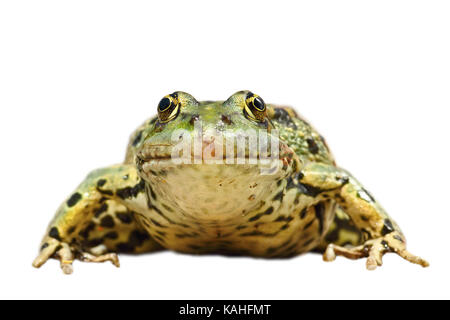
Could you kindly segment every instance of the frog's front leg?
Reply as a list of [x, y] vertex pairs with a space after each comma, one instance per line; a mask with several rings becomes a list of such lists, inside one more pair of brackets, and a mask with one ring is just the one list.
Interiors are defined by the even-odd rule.
[[366, 239], [362, 245], [348, 248], [339, 246], [332, 243], [328, 245], [324, 253], [324, 261], [333, 261], [338, 254], [352, 259], [367, 257], [366, 269], [373, 270], [378, 266], [382, 266], [382, 257], [385, 253], [394, 252], [408, 261], [426, 267], [429, 265], [427, 261], [410, 253], [406, 249], [406, 241], [404, 236], [397, 224], [389, 216], [381, 206], [360, 183], [345, 170], [330, 166], [316, 163], [308, 166], [302, 171], [302, 176], [300, 182], [312, 190], [317, 193], [334, 197], [337, 203], [341, 206], [351, 219], [356, 227], [361, 230]]
[[66, 201], [60, 206], [41, 243], [41, 251], [33, 263], [34, 267], [41, 267], [49, 258], [54, 257], [60, 260], [62, 270], [69, 275], [72, 271], [72, 263], [75, 258], [85, 261], [96, 262], [110, 261], [118, 267], [119, 263], [116, 252], [137, 252], [154, 251], [161, 248], [138, 223], [133, 213], [147, 207], [144, 182], [139, 177], [134, 167], [129, 165], [117, 165], [92, 172]]

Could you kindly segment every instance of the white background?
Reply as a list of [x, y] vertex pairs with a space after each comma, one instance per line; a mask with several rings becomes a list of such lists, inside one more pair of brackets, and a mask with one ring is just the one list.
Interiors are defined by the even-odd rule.
[[[210, 298], [234, 299], [367, 298], [449, 298], [449, 153], [448, 149], [450, 93], [450, 9], [448, 1], [159, 1], [2, 1], [0, 5], [0, 137], [1, 141], [0, 298]], [[351, 171], [376, 196], [405, 232], [412, 252], [429, 260], [432, 267], [425, 269], [408, 263], [393, 255], [385, 256], [383, 267], [373, 272], [365, 271], [365, 260], [349, 261], [339, 257], [334, 263], [324, 263], [318, 254], [308, 254], [289, 260], [270, 261], [247, 258], [195, 257], [167, 252], [140, 256], [121, 256], [121, 269], [108, 264], [75, 263], [73, 276], [64, 276], [53, 259], [38, 271], [31, 267], [44, 231], [58, 205], [92, 169], [122, 161], [129, 133], [146, 118], [153, 115], [160, 97], [176, 90], [187, 91], [200, 100], [223, 100], [240, 89], [250, 89], [268, 102], [290, 104], [313, 123], [327, 139], [340, 165]]]

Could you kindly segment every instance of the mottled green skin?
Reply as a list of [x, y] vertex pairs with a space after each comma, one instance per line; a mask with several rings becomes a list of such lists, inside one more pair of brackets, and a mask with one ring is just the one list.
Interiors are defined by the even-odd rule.
[[[335, 162], [323, 138], [290, 108], [268, 105], [263, 122], [251, 120], [244, 115], [247, 91], [240, 91], [224, 102], [198, 102], [190, 95], [178, 91], [180, 113], [168, 123], [161, 123], [156, 116], [147, 121], [132, 134], [124, 163], [92, 172], [69, 199], [61, 205], [42, 242], [42, 251], [33, 264], [38, 267], [52, 256], [60, 259], [63, 270], [70, 274], [73, 258], [80, 257], [86, 261], [112, 261], [118, 266], [115, 252], [145, 252], [166, 249], [195, 254], [212, 253], [266, 257], [288, 257], [315, 249], [325, 251], [324, 260], [333, 260], [336, 254], [353, 258], [368, 257], [367, 265], [370, 270], [381, 264], [383, 253], [393, 251], [410, 261], [426, 266], [425, 261], [406, 252], [404, 236], [396, 224], [369, 193], [346, 171], [336, 167]], [[226, 140], [232, 138], [241, 131], [250, 129], [266, 131], [270, 136], [280, 132], [280, 170], [270, 175], [262, 175], [258, 165], [216, 164], [174, 164], [169, 160], [174, 143], [171, 136], [181, 128], [193, 134], [197, 122], [203, 125], [202, 144], [207, 146], [220, 135]], [[215, 136], [207, 135], [208, 129], [215, 129]], [[352, 245], [354, 248], [344, 248], [339, 245]]]

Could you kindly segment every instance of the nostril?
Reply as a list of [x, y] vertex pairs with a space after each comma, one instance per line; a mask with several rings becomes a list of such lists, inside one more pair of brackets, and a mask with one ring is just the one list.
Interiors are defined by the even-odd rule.
[[189, 123], [192, 125], [194, 125], [194, 122], [199, 120], [199, 115], [197, 114], [193, 115], [192, 116]]
[[233, 123], [230, 117], [225, 115], [223, 115], [222, 114], [221, 119], [225, 124], [229, 125]]

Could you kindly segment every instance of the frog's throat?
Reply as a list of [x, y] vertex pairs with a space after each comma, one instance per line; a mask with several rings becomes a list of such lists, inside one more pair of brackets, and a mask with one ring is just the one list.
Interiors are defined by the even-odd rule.
[[292, 174], [292, 166], [284, 166], [280, 160], [280, 169], [270, 174], [261, 174], [260, 169], [257, 165], [241, 164], [230, 165], [182, 164], [171, 168], [143, 166], [140, 173], [147, 183], [148, 194], [151, 204], [164, 212], [169, 207], [171, 209], [166, 214], [193, 219], [200, 221], [224, 221], [244, 216], [260, 207], [274, 197], [282, 181]]
[[233, 219], [237, 216], [245, 215], [275, 196], [281, 182], [289, 176], [301, 169], [301, 163], [295, 152], [284, 143], [280, 143], [277, 157], [268, 157], [261, 161], [255, 161], [248, 152], [239, 157], [236, 152], [232, 163], [226, 162], [231, 159], [211, 159], [207, 157], [196, 158], [192, 151], [186, 162], [174, 161], [171, 156], [172, 146], [168, 145], [148, 145], [137, 153], [136, 158], [137, 169], [141, 177], [146, 181], [149, 190], [148, 195], [150, 202], [159, 209], [170, 208], [179, 215], [200, 220], [222, 220]]

